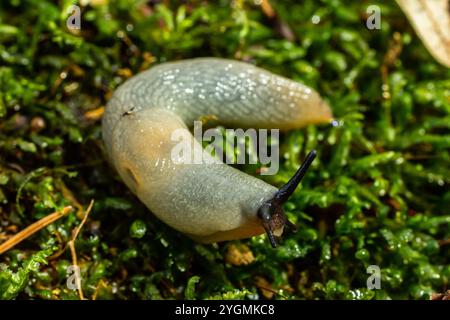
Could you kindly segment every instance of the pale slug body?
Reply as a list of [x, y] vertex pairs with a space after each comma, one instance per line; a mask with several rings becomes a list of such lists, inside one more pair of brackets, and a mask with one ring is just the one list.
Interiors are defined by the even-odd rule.
[[[170, 226], [202, 242], [213, 242], [250, 237], [264, 232], [282, 228], [280, 205], [269, 205], [271, 214], [276, 215], [263, 225], [257, 211], [278, 193], [276, 188], [225, 164], [175, 164], [171, 158], [171, 151], [177, 142], [170, 139], [175, 129], [187, 130], [202, 116], [214, 116], [225, 126], [244, 128], [275, 128], [286, 130], [301, 127], [305, 125], [329, 121], [332, 114], [328, 106], [313, 89], [246, 63], [218, 58], [199, 58], [177, 62], [160, 64], [131, 78], [118, 88], [109, 102], [103, 120], [103, 136], [110, 159], [126, 184], [155, 215]], [[200, 146], [191, 135], [193, 145], [200, 150]]]

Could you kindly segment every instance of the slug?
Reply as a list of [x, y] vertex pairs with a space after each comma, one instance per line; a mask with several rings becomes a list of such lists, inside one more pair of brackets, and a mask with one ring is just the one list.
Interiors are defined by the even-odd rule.
[[205, 159], [212, 156], [206, 153], [188, 130], [202, 116], [214, 116], [224, 126], [289, 130], [307, 125], [331, 121], [332, 117], [330, 108], [313, 89], [244, 62], [217, 58], [197, 58], [160, 64], [136, 75], [124, 82], [115, 92], [108, 102], [102, 122], [102, 134], [110, 161], [128, 187], [157, 217], [168, 225], [201, 243], [208, 243], [252, 237], [266, 232], [272, 247], [276, 246], [275, 237], [281, 236], [284, 226], [295, 227], [285, 216], [282, 205], [296, 188], [315, 156], [314, 151], [309, 154], [304, 163], [286, 185], [279, 189], [255, 177], [246, 174], [220, 161], [212, 163], [192, 164], [177, 164], [171, 157], [171, 151], [177, 142], [171, 138], [175, 129], [188, 132], [194, 149], [202, 151]]

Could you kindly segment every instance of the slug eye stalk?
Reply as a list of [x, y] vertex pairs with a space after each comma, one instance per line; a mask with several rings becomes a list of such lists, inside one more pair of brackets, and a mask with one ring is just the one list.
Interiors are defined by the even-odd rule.
[[258, 216], [261, 220], [270, 242], [273, 248], [276, 248], [277, 244], [275, 238], [279, 234], [283, 231], [284, 226], [296, 231], [296, 226], [286, 218], [282, 205], [288, 200], [299, 184], [316, 156], [316, 151], [312, 150], [308, 155], [300, 167], [291, 179], [282, 187], [278, 191], [273, 198], [265, 202], [258, 210]]

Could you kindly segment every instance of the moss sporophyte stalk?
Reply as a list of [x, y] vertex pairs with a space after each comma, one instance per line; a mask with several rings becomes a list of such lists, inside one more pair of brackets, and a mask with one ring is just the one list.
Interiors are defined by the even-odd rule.
[[[34, 223], [71, 205], [72, 210], [0, 255], [0, 299], [80, 299], [121, 299], [428, 299], [448, 290], [449, 272], [450, 203], [449, 178], [450, 71], [431, 56], [394, 0], [380, 3], [381, 28], [367, 29], [366, 22], [368, 1], [269, 1], [276, 16], [268, 17], [267, 9], [251, 1], [186, 3], [180, 2], [154, 4], [127, 0], [95, 2], [80, 6], [81, 29], [68, 29], [65, 20], [66, 5], [47, 1], [14, 0], [0, 3], [0, 245]], [[334, 125], [316, 125], [280, 133], [280, 168], [276, 175], [259, 175], [264, 166], [260, 163], [233, 166], [279, 189], [292, 177], [310, 150], [317, 150], [318, 154], [298, 188], [283, 206], [286, 217], [299, 227], [296, 233], [287, 232], [274, 250], [263, 235], [244, 240], [205, 245], [195, 242], [161, 222], [128, 190], [107, 160], [101, 133], [101, 119], [106, 105], [119, 85], [138, 73], [166, 62], [207, 56], [244, 61], [317, 90], [331, 107], [335, 120]], [[68, 271], [74, 264], [75, 256], [82, 288], [73, 290], [67, 286]], [[91, 198], [95, 204], [82, 225]], [[258, 156], [251, 148], [247, 148], [248, 157]], [[237, 149], [226, 154], [238, 158]], [[213, 118], [206, 125], [216, 126]], [[225, 132], [226, 125], [216, 129]]]

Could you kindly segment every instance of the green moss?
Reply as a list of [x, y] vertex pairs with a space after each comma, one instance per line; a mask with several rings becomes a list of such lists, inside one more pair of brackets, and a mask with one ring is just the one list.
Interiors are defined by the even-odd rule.
[[133, 222], [130, 228], [130, 233], [131, 237], [139, 239], [143, 237], [145, 235], [146, 231], [146, 227], [145, 222], [144, 222], [141, 220], [137, 220]]
[[[235, 1], [233, 7], [228, 1], [158, 4], [127, 0], [111, 1], [104, 5], [82, 7], [82, 26], [79, 32], [70, 32], [65, 26], [65, 10], [72, 2], [14, 0], [0, 3], [0, 171], [0, 236], [4, 237], [77, 200], [86, 207], [90, 200], [95, 198], [95, 205], [76, 242], [84, 296], [102, 299], [219, 299], [254, 299], [264, 297], [256, 277], [263, 277], [279, 299], [375, 299], [398, 298], [428, 299], [433, 292], [443, 292], [449, 284], [450, 191], [450, 134], [450, 71], [436, 63], [422, 45], [393, 0], [381, 3], [382, 25], [381, 30], [367, 30], [363, 18], [368, 2], [343, 0], [271, 1], [283, 22], [289, 25], [295, 37], [294, 42], [284, 39], [253, 1]], [[225, 260], [229, 244], [202, 245], [194, 242], [160, 222], [131, 194], [105, 160], [99, 120], [92, 111], [105, 105], [113, 90], [128, 77], [159, 62], [199, 56], [217, 56], [243, 59], [315, 88], [329, 101], [336, 119], [335, 126], [313, 126], [287, 133], [281, 137], [281, 166], [278, 175], [263, 178], [277, 186], [288, 181], [309, 149], [318, 149], [318, 156], [303, 182], [285, 208], [290, 219], [300, 227], [296, 234], [287, 234], [279, 248], [273, 251], [264, 235], [241, 241], [249, 247], [255, 258], [250, 265], [234, 266]], [[72, 261], [69, 250], [62, 251], [82, 217], [74, 211], [0, 256], [0, 298], [76, 299], [79, 294], [67, 287], [67, 271]], [[388, 73], [390, 99], [383, 99], [381, 67], [395, 33], [399, 33], [403, 49]], [[381, 290], [368, 290], [366, 284], [370, 264], [381, 268]], [[255, 176], [258, 165], [239, 168]]]

